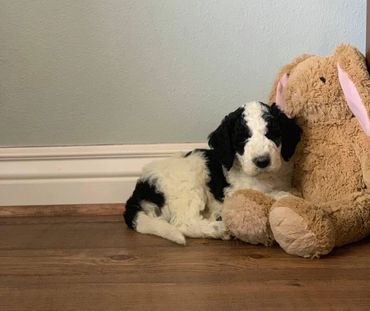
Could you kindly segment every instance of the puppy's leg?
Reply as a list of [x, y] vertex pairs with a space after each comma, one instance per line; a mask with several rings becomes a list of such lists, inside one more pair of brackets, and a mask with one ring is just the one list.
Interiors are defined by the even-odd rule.
[[223, 221], [211, 221], [204, 219], [193, 220], [189, 223], [180, 225], [178, 228], [185, 236], [192, 238], [208, 238], [228, 240], [231, 237], [229, 233], [226, 229]]
[[215, 200], [214, 200], [210, 202], [208, 202], [207, 208], [200, 214], [204, 217], [203, 218], [210, 220], [208, 221], [218, 221], [222, 220], [222, 210], [223, 204]]
[[148, 215], [143, 212], [139, 212], [137, 216], [136, 223], [136, 231], [140, 233], [146, 234], [150, 234], [158, 236], [172, 241], [178, 244], [186, 245], [185, 236], [174, 226], [168, 223], [166, 220]]
[[[202, 214], [204, 212], [207, 201], [207, 198], [205, 193], [201, 191], [195, 191], [192, 189], [188, 189], [184, 191], [170, 198], [168, 203], [172, 211], [173, 211], [170, 223], [176, 226], [182, 234], [188, 237], [195, 238], [205, 238], [224, 239], [228, 239], [229, 235], [222, 221], [217, 221], [214, 219], [205, 219]], [[216, 217], [215, 213], [214, 217]]]

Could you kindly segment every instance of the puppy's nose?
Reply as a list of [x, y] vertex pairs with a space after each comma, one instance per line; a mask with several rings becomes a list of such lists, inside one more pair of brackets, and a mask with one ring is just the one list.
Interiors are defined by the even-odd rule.
[[253, 163], [259, 168], [265, 168], [270, 165], [271, 160], [269, 155], [263, 155], [258, 157], [257, 157], [253, 159]]

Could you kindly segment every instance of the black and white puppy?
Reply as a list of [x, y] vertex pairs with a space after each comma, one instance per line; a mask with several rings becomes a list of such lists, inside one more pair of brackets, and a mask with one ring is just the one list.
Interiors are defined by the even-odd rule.
[[291, 181], [291, 166], [289, 162], [300, 139], [301, 131], [294, 120], [290, 119], [280, 111], [276, 105], [269, 106], [257, 101], [247, 103], [225, 117], [217, 129], [209, 135], [209, 145], [212, 149], [196, 150], [188, 153], [151, 163], [145, 167], [132, 195], [127, 202], [124, 217], [126, 224], [137, 232], [156, 235], [180, 244], [185, 244], [185, 237], [198, 238], [216, 238], [227, 239], [229, 236], [220, 217], [224, 197], [232, 195], [236, 190], [248, 188], [258, 190], [276, 198], [289, 189]]

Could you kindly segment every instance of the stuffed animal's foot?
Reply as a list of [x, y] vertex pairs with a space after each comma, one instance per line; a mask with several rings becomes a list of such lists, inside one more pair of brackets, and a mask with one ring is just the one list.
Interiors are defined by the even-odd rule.
[[287, 253], [308, 258], [316, 258], [322, 255], [328, 254], [332, 250], [335, 245], [335, 231], [332, 223], [327, 214], [321, 209], [310, 203], [298, 197], [290, 196], [278, 200], [272, 207], [269, 217], [270, 224], [274, 237], [277, 242]]
[[243, 190], [235, 193], [232, 197], [225, 200], [223, 207], [223, 213], [222, 218], [226, 226], [234, 236], [243, 241], [253, 244], [263, 244], [270, 247], [273, 243], [273, 238], [268, 221], [268, 213], [273, 201], [272, 199], [259, 192], [251, 190]]

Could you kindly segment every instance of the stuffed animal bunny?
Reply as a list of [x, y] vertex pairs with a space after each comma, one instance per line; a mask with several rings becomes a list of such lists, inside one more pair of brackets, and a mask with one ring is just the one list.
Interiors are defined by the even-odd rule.
[[276, 103], [283, 112], [295, 119], [303, 131], [300, 143], [295, 154], [292, 185], [295, 190], [289, 195], [275, 200], [255, 191], [245, 190], [236, 193], [230, 198], [225, 200], [223, 218], [227, 226], [236, 237], [248, 242], [269, 245], [274, 239], [287, 253], [310, 258], [328, 254], [333, 248], [357, 241], [370, 234], [370, 79], [364, 56], [354, 47], [347, 45], [340, 45], [333, 55], [325, 57], [309, 55], [302, 55], [281, 68], [274, 83], [270, 98], [270, 104]]

